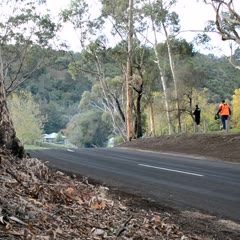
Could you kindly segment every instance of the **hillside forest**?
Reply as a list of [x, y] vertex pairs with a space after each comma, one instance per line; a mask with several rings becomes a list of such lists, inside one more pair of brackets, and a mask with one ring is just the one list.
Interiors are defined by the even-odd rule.
[[[102, 7], [99, 16], [93, 18], [87, 1], [79, 0], [72, 0], [68, 8], [61, 11], [56, 24], [50, 15], [39, 16], [33, 14], [35, 3], [25, 0], [20, 3], [22, 8], [26, 10], [22, 15], [17, 12], [0, 26], [2, 30], [14, 25], [19, 30], [19, 26], [26, 27], [26, 22], [35, 17], [40, 21], [34, 21], [39, 28], [38, 32], [34, 30], [35, 38], [27, 40], [22, 32], [11, 30], [8, 37], [1, 35], [1, 77], [4, 81], [4, 86], [7, 103], [7, 109], [18, 138], [22, 144], [33, 144], [43, 140], [43, 134], [58, 133], [65, 135], [70, 143], [78, 147], [99, 147], [106, 146], [111, 138], [116, 143], [128, 141], [138, 138], [180, 133], [191, 133], [195, 132], [193, 111], [197, 103], [201, 109], [201, 128], [205, 131], [220, 131], [220, 120], [215, 120], [214, 117], [223, 98], [230, 104], [233, 113], [231, 117], [231, 131], [240, 131], [240, 73], [238, 65], [240, 54], [237, 38], [232, 38], [238, 29], [240, 23], [228, 27], [227, 22], [223, 15], [217, 15], [218, 22], [209, 21], [209, 25], [190, 42], [178, 37], [181, 26], [178, 14], [171, 9], [179, 1], [127, 1], [105, 0], [99, 1]], [[206, 34], [212, 31], [218, 31], [225, 41], [231, 41], [237, 45], [230, 57], [216, 55], [213, 48], [210, 54], [204, 54], [197, 50], [195, 46], [209, 47], [210, 37]], [[68, 49], [66, 45], [59, 42], [58, 46], [50, 44], [61, 27], [66, 22], [71, 23], [80, 34], [81, 49], [77, 52]], [[217, 14], [221, 11], [229, 15], [229, 9], [234, 10], [233, 5], [224, 5], [226, 1], [202, 1], [214, 5]], [[119, 41], [114, 47], [109, 43], [108, 35], [121, 37]], [[107, 20], [113, 24], [107, 35], [103, 29]], [[231, 18], [240, 18], [235, 11], [231, 11]], [[150, 40], [145, 33], [150, 30], [153, 34]], [[159, 41], [158, 34], [164, 35], [164, 40]], [[0, 5], [9, 4], [8, 0], [4, 1]], [[9, 40], [14, 37], [14, 41]]]

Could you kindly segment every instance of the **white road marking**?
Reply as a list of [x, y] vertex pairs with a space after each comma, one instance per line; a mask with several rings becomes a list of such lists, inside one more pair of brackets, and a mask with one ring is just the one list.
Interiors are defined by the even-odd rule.
[[67, 149], [67, 151], [71, 152], [75, 152], [73, 150], [69, 149]]
[[201, 177], [205, 176], [203, 175], [194, 173], [183, 171], [172, 169], [165, 168], [159, 167], [149, 165], [141, 164], [137, 164], [140, 166], [151, 168], [158, 169], [166, 171], [168, 171], [180, 173], [190, 175]]

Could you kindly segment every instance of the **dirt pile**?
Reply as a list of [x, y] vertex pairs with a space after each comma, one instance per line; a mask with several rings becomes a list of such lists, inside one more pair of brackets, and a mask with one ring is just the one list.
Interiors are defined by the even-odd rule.
[[120, 147], [126, 147], [146, 150], [157, 151], [186, 154], [205, 157], [234, 162], [240, 162], [240, 133], [232, 133], [222, 131], [224, 132], [208, 133], [184, 134], [173, 135], [171, 136], [163, 136], [151, 138], [144, 138], [131, 141], [120, 145]]

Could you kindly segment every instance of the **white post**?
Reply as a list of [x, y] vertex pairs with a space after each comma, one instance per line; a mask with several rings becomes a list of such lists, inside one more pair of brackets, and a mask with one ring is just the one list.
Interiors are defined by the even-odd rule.
[[207, 126], [206, 120], [204, 120], [204, 132], [207, 132], [208, 131]]
[[194, 133], [198, 132], [197, 125], [195, 121], [193, 124], [194, 129]]
[[225, 120], [226, 132], [230, 131], [229, 130], [229, 120], [227, 120], [229, 119]]

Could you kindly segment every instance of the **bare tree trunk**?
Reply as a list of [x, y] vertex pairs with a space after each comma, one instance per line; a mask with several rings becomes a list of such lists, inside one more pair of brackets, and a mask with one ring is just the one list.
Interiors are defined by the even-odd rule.
[[20, 141], [16, 136], [16, 134], [15, 130], [13, 126], [12, 120], [10, 116], [10, 113], [7, 106], [6, 95], [2, 72], [3, 74], [2, 68], [3, 64], [1, 62], [0, 86], [0, 147], [3, 147], [11, 151], [13, 155], [18, 157], [21, 158], [24, 156], [24, 149]]
[[169, 135], [173, 134], [173, 128], [171, 119], [170, 115], [169, 98], [167, 90], [166, 80], [161, 67], [159, 58], [158, 56], [157, 47], [155, 44], [154, 48], [155, 52], [155, 55], [157, 59], [157, 63], [158, 67], [161, 77], [161, 79], [163, 90], [164, 95], [165, 99], [165, 106], [167, 117], [169, 131]]
[[[126, 130], [125, 117], [120, 105], [119, 101], [111, 91], [108, 86], [105, 79], [105, 75], [103, 69], [102, 70], [102, 65], [97, 55], [93, 53], [94, 58], [95, 60], [97, 71], [99, 76], [99, 80], [102, 92], [102, 95], [105, 101], [104, 108], [107, 108], [108, 113], [109, 112], [112, 119], [112, 122], [114, 130], [117, 134], [121, 136], [123, 141], [125, 142], [126, 140]], [[119, 121], [116, 121], [118, 117]]]
[[133, 99], [133, 90], [131, 85], [133, 73], [132, 68], [132, 64], [133, 58], [132, 54], [133, 40], [133, 0], [129, 0], [129, 4], [128, 25], [129, 28], [128, 33], [128, 54], [127, 65], [126, 82], [127, 100], [126, 113], [127, 133], [127, 137], [128, 141], [130, 141], [134, 138], [133, 127], [132, 115]]
[[142, 125], [142, 118], [141, 105], [141, 101], [143, 94], [143, 86], [144, 82], [143, 80], [142, 67], [141, 69], [142, 64], [141, 63], [138, 67], [138, 72], [139, 76], [136, 75], [135, 77], [135, 81], [139, 83], [135, 85], [137, 86], [133, 86], [133, 88], [137, 94], [136, 103], [136, 107], [134, 108], [136, 116], [135, 127], [134, 132], [136, 137], [139, 138], [143, 136]]
[[161, 66], [159, 57], [157, 49], [157, 40], [156, 31], [153, 19], [151, 19], [152, 21], [152, 27], [154, 35], [154, 48], [155, 56], [157, 60], [156, 61], [161, 77], [161, 79], [163, 90], [164, 95], [165, 99], [165, 106], [167, 117], [169, 133], [169, 135], [173, 134], [173, 129], [172, 122], [170, 114], [169, 99], [169, 95], [167, 91], [166, 79], [165, 77]]
[[177, 111], [178, 127], [179, 131], [182, 132], [181, 121], [181, 113], [179, 103], [178, 87], [177, 84], [177, 76], [176, 78], [174, 63], [172, 55], [171, 47], [168, 34], [166, 28], [165, 24], [163, 23], [162, 22], [163, 29], [165, 34], [166, 40], [168, 51], [169, 60], [171, 72], [172, 72], [173, 79], [175, 92], [176, 104]]
[[153, 104], [151, 100], [150, 105], [150, 112], [149, 116], [150, 120], [150, 135], [154, 137], [156, 136], [155, 129], [154, 117]]
[[138, 92], [138, 93], [136, 105], [136, 115], [135, 130], [135, 134], [137, 138], [138, 138], [142, 137], [143, 133], [142, 135], [142, 130], [141, 115], [141, 104], [142, 92], [142, 88], [140, 92]]

